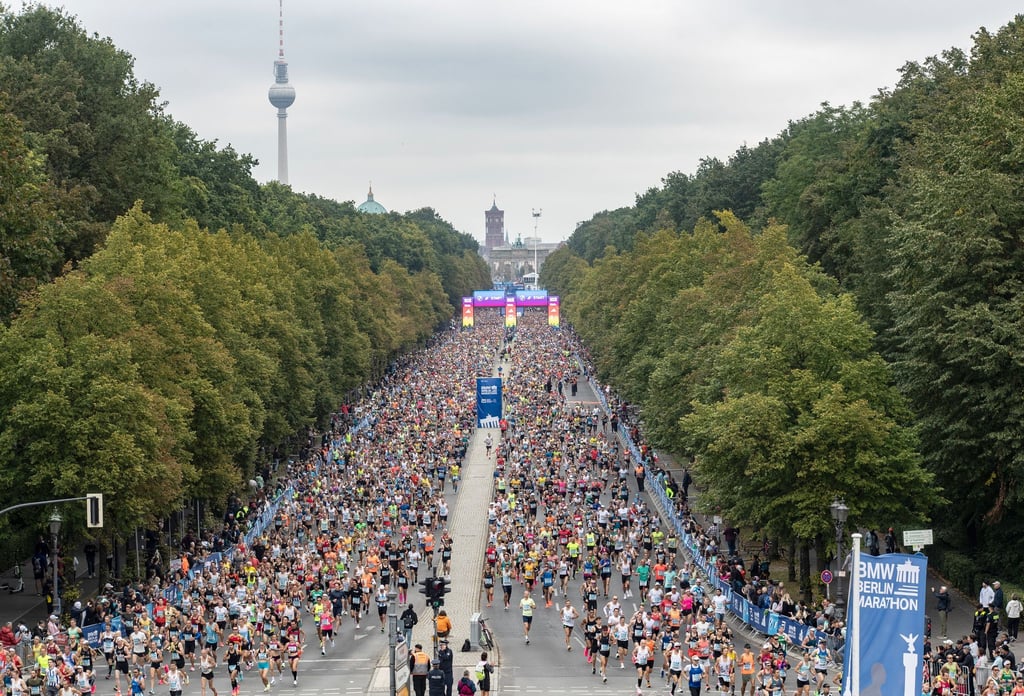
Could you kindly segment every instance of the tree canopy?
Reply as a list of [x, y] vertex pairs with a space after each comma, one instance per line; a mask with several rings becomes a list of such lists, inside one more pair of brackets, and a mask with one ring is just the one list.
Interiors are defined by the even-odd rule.
[[[1021, 241], [1024, 177], [1020, 146], [1024, 108], [1024, 17], [1018, 16], [996, 32], [980, 28], [969, 51], [951, 49], [902, 67], [898, 83], [864, 102], [841, 107], [828, 104], [754, 147], [741, 147], [729, 160], [703, 159], [692, 174], [669, 173], [658, 186], [638, 196], [633, 207], [601, 213], [579, 227], [544, 280], [562, 293], [564, 310], [592, 345], [601, 374], [643, 407], [644, 420], [658, 445], [698, 455], [697, 470], [733, 456], [748, 462], [758, 452], [712, 451], [712, 435], [732, 426], [738, 448], [753, 430], [790, 452], [803, 433], [828, 434], [799, 419], [842, 412], [864, 426], [849, 431], [886, 445], [858, 445], [875, 459], [857, 464], [858, 470], [874, 471], [891, 456], [908, 463], [918, 456], [940, 495], [926, 496], [931, 508], [891, 508], [912, 517], [926, 512], [937, 532], [936, 559], [949, 550], [964, 554], [977, 574], [1024, 563], [1024, 554], [1013, 542], [1024, 525], [1024, 420], [1017, 404], [1021, 347]], [[725, 208], [752, 227], [752, 245], [785, 229], [786, 240], [804, 259], [792, 271], [814, 287], [829, 316], [850, 328], [859, 316], [872, 331], [867, 339], [875, 355], [851, 354], [849, 365], [878, 366], [875, 389], [889, 401], [895, 389], [907, 406], [881, 408], [874, 399], [857, 400], [849, 385], [831, 375], [799, 405], [777, 394], [762, 373], [758, 384], [734, 381], [774, 355], [779, 346], [762, 338], [753, 343], [754, 322], [771, 302], [780, 302], [780, 275], [750, 303], [738, 269], [709, 262], [703, 276], [690, 269], [694, 244], [705, 244], [709, 258], [735, 253], [733, 220], [712, 213]], [[747, 355], [736, 363], [723, 358], [742, 346]], [[798, 340], [797, 322], [784, 328]], [[890, 422], [872, 435], [872, 426]]]
[[108, 495], [108, 526], [115, 535], [173, 512], [182, 501], [197, 497], [218, 506], [251, 476], [261, 452], [270, 452], [289, 436], [327, 418], [351, 391], [380, 376], [390, 361], [423, 342], [451, 319], [461, 296], [490, 282], [476, 242], [428, 207], [404, 214], [366, 215], [352, 205], [253, 180], [253, 157], [204, 138], [166, 113], [155, 86], [135, 77], [133, 57], [84, 28], [63, 10], [31, 4], [16, 12], [0, 7], [0, 331], [0, 461], [4, 461], [0, 504], [98, 490]]

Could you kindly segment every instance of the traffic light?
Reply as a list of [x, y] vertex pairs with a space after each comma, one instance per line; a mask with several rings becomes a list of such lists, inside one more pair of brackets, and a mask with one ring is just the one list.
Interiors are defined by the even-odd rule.
[[436, 608], [444, 606], [444, 595], [451, 591], [449, 585], [451, 581], [439, 577], [431, 578], [431, 585], [428, 589], [428, 597], [430, 600], [430, 606]]
[[419, 591], [427, 598], [429, 606], [432, 596], [433, 585], [435, 578], [428, 577], [418, 581], [422, 586]]
[[99, 528], [103, 527], [103, 493], [94, 493], [86, 495], [86, 519], [88, 528]]

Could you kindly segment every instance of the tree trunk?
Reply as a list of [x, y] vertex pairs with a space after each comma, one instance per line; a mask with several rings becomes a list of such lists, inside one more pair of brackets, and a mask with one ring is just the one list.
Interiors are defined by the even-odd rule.
[[788, 579], [791, 583], [797, 580], [796, 558], [797, 552], [797, 543], [795, 539], [791, 539], [789, 545], [787, 555]]
[[96, 554], [96, 568], [99, 588], [103, 588], [105, 584], [111, 581], [107, 566], [107, 553], [108, 543], [105, 535], [99, 534], [96, 540], [97, 551]]
[[800, 562], [800, 592], [803, 600], [809, 604], [812, 602], [811, 592], [810, 571], [810, 544], [805, 540], [801, 540], [799, 544]]

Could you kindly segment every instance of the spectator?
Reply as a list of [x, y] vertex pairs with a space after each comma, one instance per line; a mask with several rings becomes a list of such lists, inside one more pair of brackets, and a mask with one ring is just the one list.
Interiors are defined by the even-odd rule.
[[431, 668], [427, 675], [428, 692], [429, 696], [445, 696], [445, 678], [444, 673], [440, 668], [440, 664], [439, 660], [435, 659], [431, 661]]
[[981, 588], [979, 592], [979, 602], [981, 606], [986, 608], [991, 607], [995, 597], [994, 589], [986, 582], [981, 582]]
[[1017, 594], [1013, 593], [1009, 602], [1007, 603], [1005, 613], [1007, 618], [1008, 628], [1008, 637], [1010, 642], [1016, 642], [1018, 635], [1022, 606]]
[[937, 592], [933, 586], [932, 592], [936, 599], [936, 610], [939, 614], [940, 628], [939, 633], [943, 639], [947, 638], [947, 629], [948, 615], [952, 608], [952, 599], [947, 587], [943, 584]]
[[879, 538], [876, 530], [872, 529], [868, 532], [867, 541], [867, 546], [869, 553], [873, 556], [880, 556], [880, 551]]
[[461, 696], [471, 696], [476, 693], [477, 688], [470, 676], [468, 669], [463, 671], [463, 675], [459, 682], [457, 692]]

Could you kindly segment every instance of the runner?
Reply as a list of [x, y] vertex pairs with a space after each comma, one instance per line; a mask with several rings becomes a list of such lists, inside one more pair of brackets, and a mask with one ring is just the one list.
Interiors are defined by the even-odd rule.
[[269, 691], [271, 686], [270, 675], [271, 655], [268, 647], [261, 639], [256, 650], [255, 659], [256, 657], [256, 667], [262, 683], [264, 692]]
[[699, 696], [702, 684], [705, 679], [704, 669], [702, 668], [696, 655], [691, 657], [690, 664], [687, 670], [687, 680], [688, 686], [691, 696]]
[[216, 662], [215, 653], [208, 648], [204, 648], [201, 653], [199, 666], [200, 676], [201, 696], [205, 696], [207, 688], [209, 688], [213, 696], [219, 696], [214, 684]]
[[572, 650], [571, 642], [572, 633], [579, 615], [578, 611], [571, 604], [570, 600], [566, 599], [563, 607], [561, 613], [562, 624], [565, 636], [565, 641], [567, 652]]
[[297, 636], [292, 636], [286, 645], [285, 650], [288, 660], [289, 668], [293, 677], [293, 686], [297, 684], [297, 678], [300, 660], [302, 653], [301, 645], [298, 641]]
[[519, 603], [522, 614], [523, 632], [526, 644], [530, 644], [530, 638], [529, 634], [533, 619], [534, 612], [536, 607], [536, 603], [532, 598], [530, 594], [530, 590], [526, 589], [522, 598]]
[[149, 641], [148, 646], [150, 696], [153, 696], [155, 688], [158, 684], [163, 685], [163, 653], [159, 645], [159, 640], [155, 638]]
[[237, 642], [229, 640], [224, 659], [228, 669], [228, 673], [231, 686], [231, 692], [232, 696], [238, 696], [241, 677], [240, 666], [242, 658], [241, 651]]
[[632, 656], [632, 660], [635, 666], [637, 675], [637, 695], [642, 693], [642, 683], [646, 678], [648, 689], [651, 685], [650, 680], [651, 663], [652, 655], [649, 643], [645, 640], [641, 640], [634, 645]]
[[123, 638], [117, 638], [115, 642], [114, 654], [115, 668], [115, 693], [122, 693], [121, 682], [122, 675], [125, 677], [125, 687], [130, 689], [131, 684], [130, 667], [130, 645], [127, 639]]
[[181, 696], [184, 684], [187, 678], [183, 672], [181, 672], [177, 662], [172, 661], [169, 665], [166, 677], [166, 681], [168, 688], [169, 696]]

